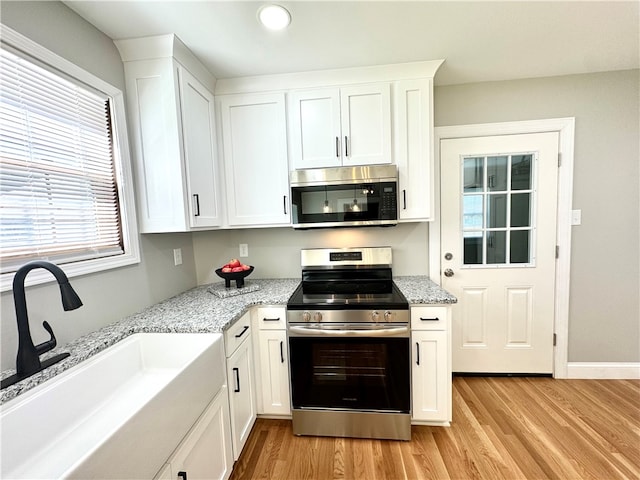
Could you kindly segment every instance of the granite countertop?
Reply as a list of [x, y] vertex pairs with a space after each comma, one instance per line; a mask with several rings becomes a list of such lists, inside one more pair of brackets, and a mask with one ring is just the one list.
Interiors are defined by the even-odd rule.
[[457, 298], [442, 288], [434, 282], [427, 276], [401, 276], [394, 277], [394, 281], [397, 286], [405, 296], [410, 304], [450, 304], [457, 303]]
[[[109, 325], [45, 354], [42, 358], [63, 352], [70, 352], [70, 357], [0, 392], [0, 404], [7, 402], [15, 397], [96, 354], [132, 334], [145, 332], [202, 333], [216, 333], [223, 332], [254, 305], [285, 305], [292, 294], [299, 284], [300, 278], [295, 279], [258, 279], [246, 281], [247, 293], [221, 297], [219, 284], [199, 286], [147, 308], [140, 312]], [[441, 288], [426, 276], [394, 277], [396, 284], [406, 297], [410, 304], [449, 304], [457, 302], [456, 298]], [[15, 370], [7, 370], [0, 373], [0, 379], [15, 373]]]

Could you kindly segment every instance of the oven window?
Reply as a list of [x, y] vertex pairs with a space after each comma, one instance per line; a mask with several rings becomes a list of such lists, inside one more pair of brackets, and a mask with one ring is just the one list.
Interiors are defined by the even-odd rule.
[[325, 408], [396, 411], [408, 413], [410, 408], [410, 381], [409, 338], [324, 338], [290, 337], [290, 344], [292, 399], [294, 408]]

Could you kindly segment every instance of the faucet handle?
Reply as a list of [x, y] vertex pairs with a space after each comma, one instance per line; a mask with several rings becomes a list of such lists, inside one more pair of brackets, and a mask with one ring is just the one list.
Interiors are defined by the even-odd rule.
[[40, 355], [51, 350], [56, 347], [57, 341], [50, 325], [47, 321], [43, 321], [43, 326], [48, 333], [49, 333], [51, 338], [49, 340], [42, 343], [36, 346], [35, 347], [37, 354]]

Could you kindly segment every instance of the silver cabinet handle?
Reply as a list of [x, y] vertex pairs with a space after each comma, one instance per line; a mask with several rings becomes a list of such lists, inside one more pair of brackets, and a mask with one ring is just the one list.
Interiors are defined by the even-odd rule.
[[345, 147], [345, 156], [347, 157], [349, 156], [348, 145], [348, 137], [346, 136], [344, 137]]

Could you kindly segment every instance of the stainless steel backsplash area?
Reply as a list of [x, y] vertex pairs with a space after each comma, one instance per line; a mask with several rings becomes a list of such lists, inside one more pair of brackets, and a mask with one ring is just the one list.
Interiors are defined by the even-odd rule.
[[296, 278], [300, 276], [300, 249], [305, 248], [328, 248], [382, 246], [391, 246], [393, 250], [393, 275], [428, 275], [428, 224], [423, 222], [401, 224], [391, 227], [343, 228], [330, 229], [296, 230], [289, 228], [275, 228], [200, 232], [192, 233], [197, 280], [198, 285], [219, 281], [214, 270], [239, 254], [239, 244], [248, 244], [249, 256], [240, 260], [255, 267], [252, 278]]

